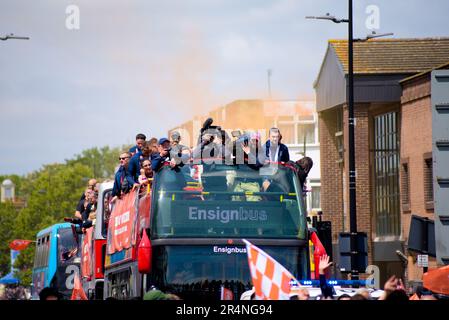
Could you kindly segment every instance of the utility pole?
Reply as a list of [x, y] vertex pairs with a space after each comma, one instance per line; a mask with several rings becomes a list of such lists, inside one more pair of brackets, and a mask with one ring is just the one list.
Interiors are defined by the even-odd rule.
[[[346, 93], [348, 110], [348, 155], [349, 159], [348, 163], [349, 175], [349, 205], [350, 227], [350, 240], [352, 261], [350, 265], [354, 267], [354, 256], [357, 256], [357, 242], [358, 238], [357, 223], [356, 200], [356, 180], [355, 157], [355, 145], [354, 130], [356, 123], [354, 116], [354, 83], [353, 60], [353, 43], [367, 41], [374, 38], [391, 35], [393, 33], [379, 34], [374, 33], [369, 35], [364, 39], [353, 39], [353, 0], [348, 0], [348, 19], [340, 19], [333, 16], [328, 13], [324, 16], [306, 16], [306, 19], [314, 19], [329, 20], [335, 23], [348, 23], [348, 80]], [[351, 273], [353, 281], [358, 279], [358, 274], [352, 267]]]

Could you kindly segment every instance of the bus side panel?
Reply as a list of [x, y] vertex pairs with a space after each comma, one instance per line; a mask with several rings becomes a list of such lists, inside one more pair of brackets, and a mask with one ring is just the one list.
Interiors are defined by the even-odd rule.
[[97, 279], [103, 279], [104, 277], [104, 266], [105, 262], [106, 246], [106, 240], [94, 240], [94, 278]]
[[50, 234], [50, 248], [48, 256], [48, 264], [47, 273], [45, 279], [45, 287], [49, 287], [55, 276], [57, 269], [58, 258], [57, 255], [58, 250], [57, 245], [58, 240], [57, 235], [57, 233], [58, 229], [54, 228], [53, 228]]
[[138, 271], [137, 262], [130, 262], [119, 266], [108, 269], [105, 271], [104, 292], [104, 298], [112, 297], [123, 300], [142, 296], [142, 275]]

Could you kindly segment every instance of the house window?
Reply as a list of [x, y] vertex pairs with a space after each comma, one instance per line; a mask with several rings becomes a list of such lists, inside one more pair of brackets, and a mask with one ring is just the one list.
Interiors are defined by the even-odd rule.
[[321, 190], [320, 186], [312, 186], [311, 197], [311, 207], [314, 209], [319, 209], [321, 208], [320, 195], [320, 190]]
[[295, 142], [295, 136], [294, 134], [295, 128], [293, 123], [279, 123], [278, 126], [282, 136], [282, 143], [287, 144], [294, 144]]
[[338, 158], [337, 162], [342, 163], [344, 160], [344, 152], [343, 121], [343, 108], [341, 107], [336, 110], [336, 126], [335, 139], [335, 143], [339, 156], [339, 160]]
[[304, 141], [307, 144], [317, 144], [316, 127], [317, 123], [316, 118], [314, 114], [311, 115], [278, 116], [276, 119], [275, 124], [279, 129], [282, 135], [282, 142], [285, 144], [291, 144], [304, 145]]
[[424, 156], [424, 168], [423, 172], [424, 176], [423, 178], [424, 186], [424, 194], [425, 206], [427, 210], [433, 210], [434, 206], [433, 199], [433, 166], [431, 154], [427, 154], [425, 155]]
[[377, 236], [400, 236], [400, 207], [399, 176], [399, 131], [398, 120], [399, 122], [398, 112], [390, 112], [374, 117], [374, 178], [374, 210], [376, 225], [376, 232]]
[[299, 124], [298, 127], [298, 144], [304, 144], [304, 142], [307, 144], [314, 144], [315, 142], [315, 124]]
[[401, 200], [403, 211], [407, 211], [406, 212], [410, 211], [410, 184], [409, 167], [408, 158], [407, 160], [403, 160], [401, 164]]

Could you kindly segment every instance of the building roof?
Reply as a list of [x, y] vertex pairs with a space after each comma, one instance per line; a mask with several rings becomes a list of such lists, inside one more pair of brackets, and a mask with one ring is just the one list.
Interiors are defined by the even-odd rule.
[[432, 72], [434, 70], [445, 69], [449, 69], [449, 57], [447, 62], [443, 64], [427, 70], [423, 72], [415, 74], [400, 81], [399, 81], [402, 85], [407, 82], [414, 79], [425, 75]]
[[[362, 42], [354, 42], [354, 73], [359, 74], [390, 74], [419, 73], [427, 71], [437, 66], [448, 62], [449, 58], [449, 37], [441, 37], [437, 38], [386, 39], [374, 39]], [[339, 61], [343, 67], [344, 73], [348, 73], [348, 44], [346, 39], [344, 40], [329, 40], [329, 47], [333, 48]]]
[[10, 187], [14, 186], [14, 184], [10, 179], [6, 179], [2, 182], [2, 186], [6, 187]]

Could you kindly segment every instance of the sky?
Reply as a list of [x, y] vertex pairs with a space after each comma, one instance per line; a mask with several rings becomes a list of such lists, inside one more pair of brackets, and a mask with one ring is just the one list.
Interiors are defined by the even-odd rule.
[[[344, 39], [347, 35], [347, 25], [318, 20], [306, 20], [304, 16], [330, 14], [343, 18], [347, 18], [347, 1], [339, 0], [129, 0], [1, 0], [0, 5], [0, 37], [13, 32], [17, 36], [29, 36], [30, 40], [9, 40], [0, 42], [0, 174], [27, 174], [47, 163], [62, 162], [87, 148], [131, 144], [138, 132], [157, 137], [165, 136], [168, 130], [200, 114], [238, 99], [262, 99], [268, 97], [267, 70], [272, 69], [271, 84], [274, 99], [314, 99], [313, 82], [317, 76], [329, 39]], [[392, 32], [396, 38], [449, 36], [447, 17], [449, 0], [410, 0], [406, 2], [397, 0], [354, 0], [354, 37], [365, 37], [375, 26], [377, 33]], [[378, 26], [366, 22], [371, 22], [370, 4], [379, 9]], [[71, 4], [79, 9], [79, 20], [72, 9]]]

